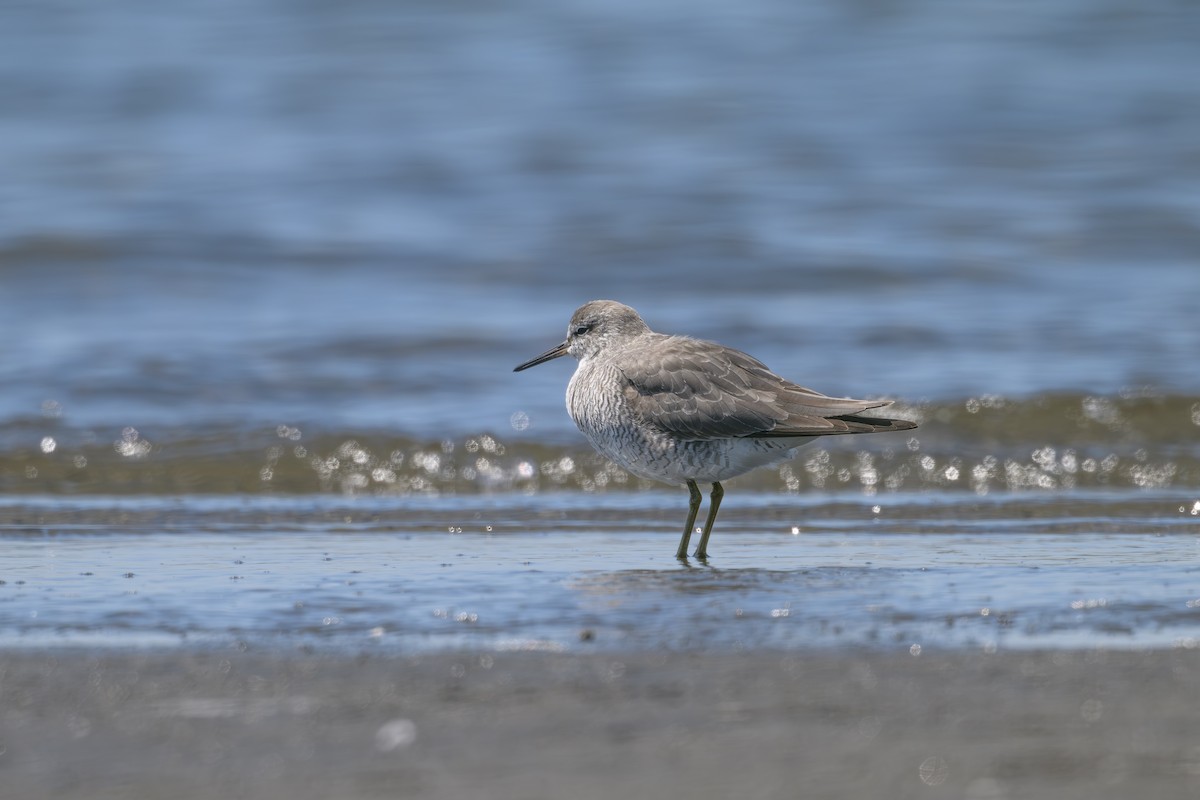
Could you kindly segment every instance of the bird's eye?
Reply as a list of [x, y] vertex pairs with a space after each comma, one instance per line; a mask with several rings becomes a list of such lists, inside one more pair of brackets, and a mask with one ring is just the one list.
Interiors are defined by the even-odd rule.
[[581, 335], [585, 334], [590, 330], [590, 326], [586, 325], [580, 325], [575, 328], [573, 332], [576, 335]]

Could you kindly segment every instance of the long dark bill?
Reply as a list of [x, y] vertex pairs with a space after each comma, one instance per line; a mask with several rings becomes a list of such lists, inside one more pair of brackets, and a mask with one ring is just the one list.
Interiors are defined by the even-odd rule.
[[564, 342], [526, 362], [521, 364], [514, 368], [514, 372], [518, 372], [537, 365], [565, 355], [568, 353], [568, 344], [565, 340]]

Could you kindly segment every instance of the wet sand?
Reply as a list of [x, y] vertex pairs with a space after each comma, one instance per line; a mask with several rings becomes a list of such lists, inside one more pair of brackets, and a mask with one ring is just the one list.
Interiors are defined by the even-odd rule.
[[577, 653], [482, 652], [429, 654], [411, 658], [251, 650], [11, 651], [0, 654], [0, 796], [18, 798], [601, 798], [626, 797], [751, 798], [1099, 798], [1194, 798], [1200, 793], [1200, 650], [987, 652], [902, 652], [589, 653], [583, 641]]

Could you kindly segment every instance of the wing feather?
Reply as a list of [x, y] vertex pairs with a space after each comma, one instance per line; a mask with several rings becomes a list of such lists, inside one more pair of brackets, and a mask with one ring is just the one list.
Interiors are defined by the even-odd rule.
[[857, 417], [861, 412], [890, 405], [890, 401], [829, 397], [781, 378], [752, 356], [715, 343], [676, 336], [656, 336], [651, 342], [642, 336], [638, 347], [621, 354], [614, 361], [627, 380], [625, 395], [633, 411], [643, 422], [684, 440], [705, 440], [742, 437], [785, 438], [903, 429], [916, 426], [904, 421]]

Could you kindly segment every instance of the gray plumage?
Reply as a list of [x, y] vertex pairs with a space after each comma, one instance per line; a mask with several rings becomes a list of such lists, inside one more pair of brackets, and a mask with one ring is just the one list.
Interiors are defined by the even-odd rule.
[[653, 332], [634, 309], [614, 301], [596, 300], [583, 305], [572, 315], [566, 341], [516, 368], [516, 372], [566, 354], [580, 361], [567, 389], [566, 399], [569, 415], [597, 450], [630, 472], [646, 478], [688, 486], [691, 497], [689, 519], [677, 555], [684, 559], [700, 499], [696, 481], [714, 483], [710, 510], [696, 555], [705, 559], [707, 543], [723, 491], [718, 482], [791, 457], [792, 451], [819, 436], [908, 430], [917, 427], [913, 422], [862, 415], [867, 411], [888, 406], [892, 401], [832, 398], [779, 377], [753, 356], [717, 343]]

